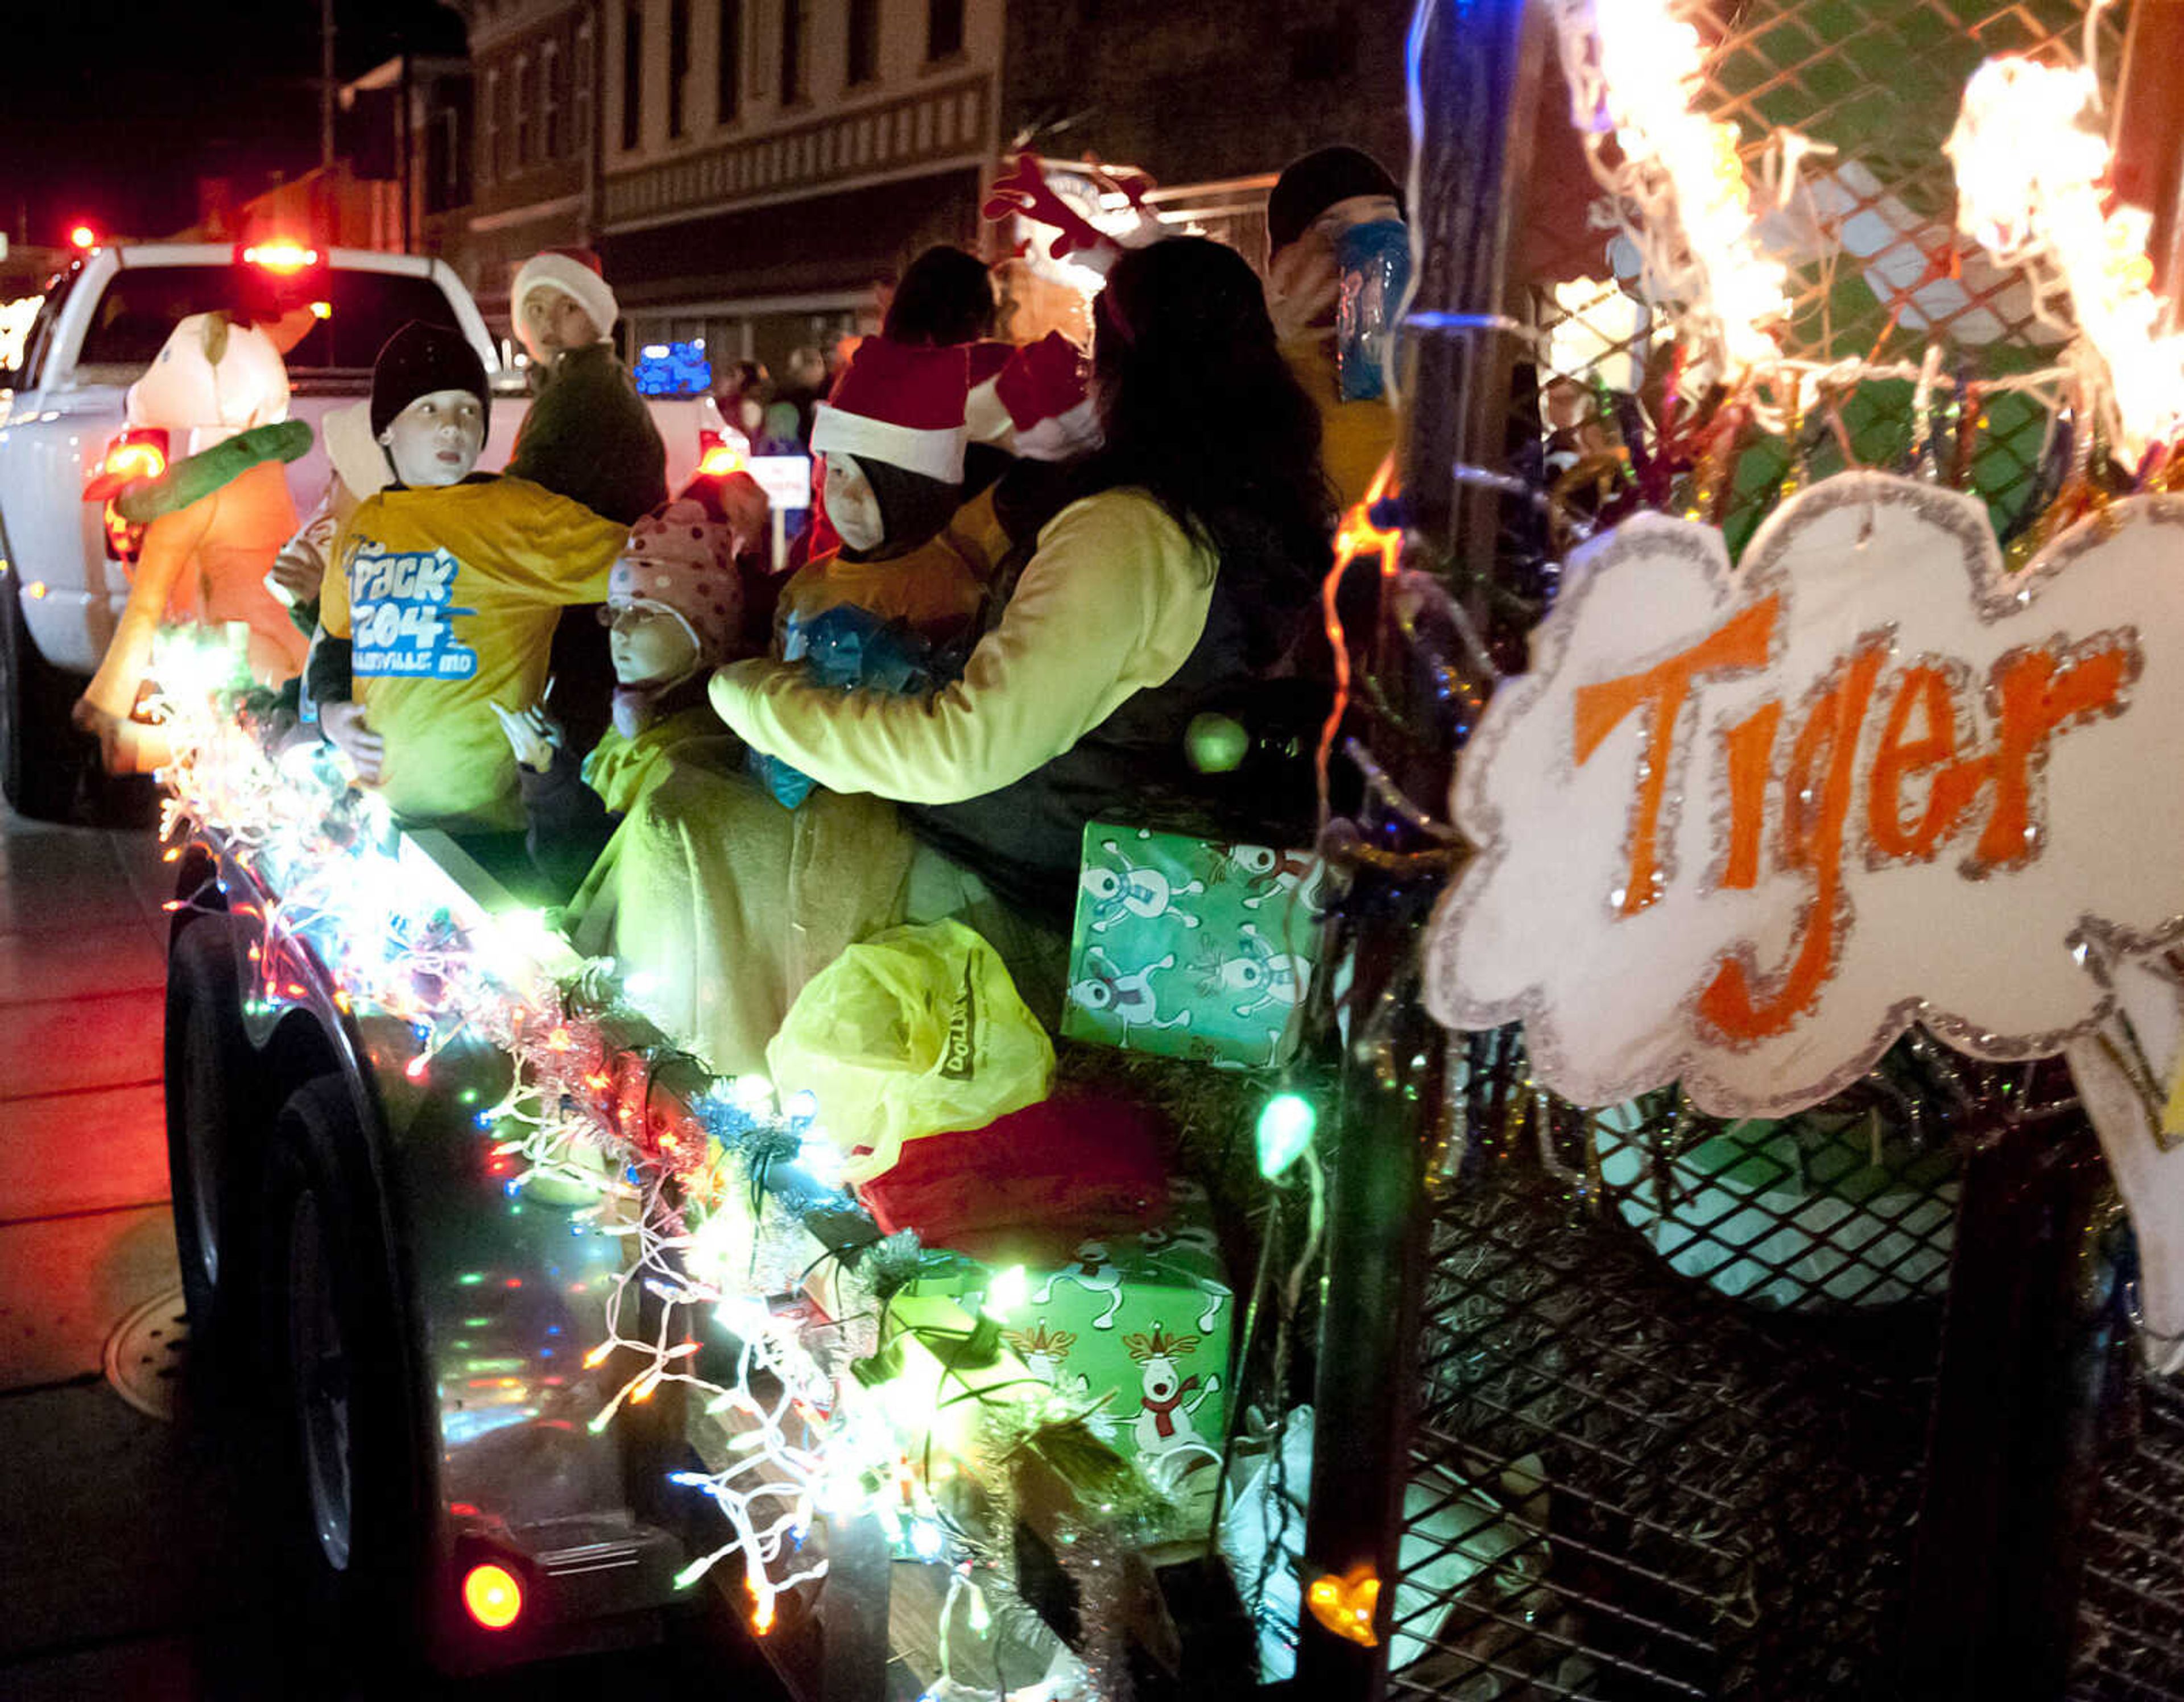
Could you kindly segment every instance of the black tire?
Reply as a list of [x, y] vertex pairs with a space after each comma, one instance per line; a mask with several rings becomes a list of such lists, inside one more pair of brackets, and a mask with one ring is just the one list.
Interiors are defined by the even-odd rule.
[[224, 914], [198, 917], [174, 939], [167, 972], [164, 1050], [167, 1148], [175, 1231], [193, 1347], [192, 1364], [220, 1380], [240, 1367], [253, 1316], [254, 1250], [250, 1244], [264, 1139], [261, 1113], [250, 1090], [254, 1063], [242, 1030], [231, 922]]
[[295, 1653], [353, 1671], [360, 1660], [377, 1670], [410, 1666], [420, 1648], [424, 1586], [429, 1573], [431, 1473], [421, 1444], [402, 1290], [383, 1222], [366, 1139], [341, 1077], [324, 1076], [304, 1084], [281, 1108], [266, 1152], [259, 1202], [259, 1348], [267, 1390], [270, 1552], [278, 1587], [299, 1611], [282, 1616], [305, 1633]]
[[52, 666], [36, 649], [20, 603], [20, 573], [12, 567], [0, 577], [0, 792], [21, 815], [42, 819], [66, 820], [73, 814], [92, 742], [73, 727], [69, 716], [85, 682]]

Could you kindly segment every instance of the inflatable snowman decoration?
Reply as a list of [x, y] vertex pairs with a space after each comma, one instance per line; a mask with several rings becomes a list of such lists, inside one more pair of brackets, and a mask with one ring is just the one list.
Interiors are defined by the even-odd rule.
[[109, 769], [133, 768], [124, 734], [146, 675], [155, 631], [162, 623], [237, 624], [245, 631], [250, 672], [262, 683], [272, 684], [301, 672], [306, 640], [264, 584], [267, 570], [298, 523], [281, 464], [306, 452], [312, 438], [308, 426], [287, 421], [290, 389], [281, 349], [267, 330], [213, 312], [181, 320], [147, 372], [128, 392], [125, 409], [131, 427], [164, 428], [177, 457], [159, 480], [125, 490], [115, 503], [123, 517], [148, 523], [130, 596], [97, 674], [75, 709], [76, 724], [99, 736]]

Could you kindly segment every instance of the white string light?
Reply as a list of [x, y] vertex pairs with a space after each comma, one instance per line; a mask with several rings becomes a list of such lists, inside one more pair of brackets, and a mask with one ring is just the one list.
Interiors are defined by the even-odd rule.
[[2100, 106], [2098, 79], [2089, 66], [2063, 68], [2010, 56], [1986, 61], [1967, 85], [1958, 123], [1945, 147], [1956, 168], [1959, 226], [2004, 265], [2023, 266], [2032, 285], [2036, 312], [2064, 331], [2074, 325], [2104, 371], [2103, 412], [2126, 457], [2135, 463], [2151, 446], [2168, 444], [2184, 427], [2184, 336], [2158, 332], [2165, 304], [2151, 288], [2153, 267], [2145, 253], [2151, 218], [2128, 204], [2103, 210], [2114, 153], [2095, 124]]

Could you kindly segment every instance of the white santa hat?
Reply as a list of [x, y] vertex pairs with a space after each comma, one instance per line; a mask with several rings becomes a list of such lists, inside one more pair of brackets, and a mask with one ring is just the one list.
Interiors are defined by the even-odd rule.
[[603, 276], [602, 264], [597, 254], [586, 248], [567, 247], [544, 248], [525, 262], [515, 276], [510, 300], [511, 315], [520, 326], [526, 297], [538, 287], [556, 289], [575, 299], [593, 321], [601, 341], [605, 341], [620, 315], [617, 300]]
[[1023, 458], [1056, 462], [1099, 447], [1103, 435], [1089, 390], [1089, 366], [1079, 349], [1059, 332], [1052, 332], [1039, 341], [1015, 350], [999, 374], [972, 391], [966, 417], [972, 440], [996, 444]]
[[863, 339], [831, 400], [816, 407], [810, 444], [813, 455], [846, 454], [884, 463], [942, 482], [957, 484], [963, 478], [969, 364], [964, 347], [913, 347], [876, 335]]

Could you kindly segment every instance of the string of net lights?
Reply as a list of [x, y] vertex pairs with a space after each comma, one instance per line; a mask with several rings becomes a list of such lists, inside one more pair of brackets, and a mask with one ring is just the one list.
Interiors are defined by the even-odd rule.
[[2106, 205], [2114, 151], [2098, 127], [2099, 83], [2090, 65], [2064, 67], [2003, 56], [1983, 63], [1967, 85], [1958, 122], [1945, 147], [1956, 169], [1959, 229], [1981, 243], [2000, 264], [2023, 267], [2031, 284], [2036, 312], [2059, 330], [2075, 327], [2098, 365], [2103, 416], [2126, 460], [2136, 463], [2153, 447], [2169, 444], [2184, 427], [2184, 335], [2159, 330], [2166, 304], [2152, 288], [2153, 266], [2146, 254], [2151, 215], [2127, 204]]
[[[1758, 426], [1779, 433], [1807, 415], [1818, 399], [1866, 381], [1910, 381], [1927, 393], [1957, 391], [1960, 379], [1925, 362], [1880, 361], [1857, 354], [1815, 360], [1783, 347], [1791, 308], [1786, 265], [1768, 252], [1760, 222], [1773, 211], [1791, 207], [1805, 162], [1833, 153], [1831, 147], [1783, 128], [1769, 137], [1760, 162], [1761, 197], [1755, 200], [1738, 126], [1707, 116], [1700, 109], [1706, 86], [1706, 48], [1696, 27], [1678, 16], [1674, 0], [1558, 0], [1554, 10], [1558, 50], [1590, 168], [1604, 191], [1615, 226], [1639, 257], [1638, 288], [1664, 314], [1697, 366], [1742, 395]], [[2083, 177], [2073, 180], [2068, 202], [2075, 231], [2102, 230], [2096, 253], [2103, 266], [2120, 264], [2125, 282], [2139, 275], [2129, 255], [2142, 257], [2143, 226], [2084, 222]], [[1980, 377], [1983, 393], [2025, 393], [2052, 406], [2082, 385], [2076, 364]], [[2114, 317], [2136, 324], [2142, 309], [2120, 303]], [[2020, 256], [1997, 251], [2004, 264]]]
[[[578, 1185], [597, 1198], [571, 1211], [572, 1231], [620, 1238], [626, 1250], [584, 1368], [619, 1378], [589, 1423], [595, 1432], [673, 1385], [722, 1424], [728, 1458], [716, 1470], [673, 1473], [671, 1482], [707, 1498], [726, 1521], [727, 1538], [680, 1575], [687, 1586], [722, 1562], [739, 1560], [755, 1629], [770, 1630], [783, 1595], [826, 1576], [826, 1558], [805, 1544], [816, 1520], [874, 1516], [899, 1550], [955, 1568], [949, 1602], [969, 1599], [983, 1621], [986, 1590], [1006, 1588], [994, 1561], [942, 1516], [925, 1476], [931, 1465], [936, 1415], [958, 1401], [1007, 1407], [1016, 1426], [1083, 1417], [1037, 1379], [972, 1390], [940, 1354], [929, 1382], [864, 1383], [843, 1373], [842, 1322], [758, 1298], [732, 1197], [756, 1203], [770, 1166], [788, 1159], [811, 1196], [848, 1209], [835, 1147], [815, 1128], [807, 1095], [783, 1109], [761, 1078], [714, 1079], [691, 1104], [654, 1089], [649, 1059], [621, 1051], [543, 963], [565, 951], [534, 912], [454, 922], [395, 852], [378, 800], [352, 786], [315, 744], [276, 755], [232, 702], [230, 654], [202, 634], [165, 633], [154, 659], [161, 693], [148, 707], [170, 743], [162, 830], [178, 861], [190, 836], [216, 828], [223, 850], [269, 894], [249, 1000], [265, 1008], [304, 996], [294, 955], [308, 948], [326, 965], [343, 1009], [410, 1023], [418, 1045], [404, 1074], [423, 1085], [438, 1054], [463, 1032], [503, 1051], [514, 1068], [506, 1095], [475, 1113], [511, 1197], [539, 1180]], [[1084, 1666], [1061, 1652], [1048, 1677], [1009, 1694], [1034, 1702], [1089, 1694]], [[733, 1375], [718, 1381], [696, 1370], [703, 1344], [691, 1331], [706, 1317], [735, 1346]], [[593, 963], [575, 979], [597, 991], [611, 965]], [[934, 1694], [971, 1694], [944, 1670]], [[169, 906], [214, 905], [209, 890]], [[837, 1352], [814, 1351], [830, 1333]]]

